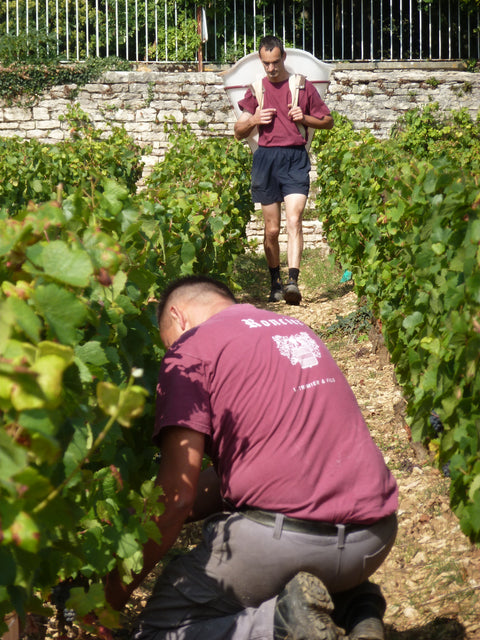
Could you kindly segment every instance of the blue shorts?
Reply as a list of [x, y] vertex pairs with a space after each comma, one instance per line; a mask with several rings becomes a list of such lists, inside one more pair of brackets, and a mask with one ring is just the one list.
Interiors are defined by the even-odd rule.
[[301, 194], [308, 196], [310, 184], [309, 172], [311, 168], [309, 157], [304, 146], [292, 146], [290, 147], [258, 147], [253, 156], [252, 171], [252, 198], [254, 202], [266, 205], [283, 201], [286, 195], [295, 194]]

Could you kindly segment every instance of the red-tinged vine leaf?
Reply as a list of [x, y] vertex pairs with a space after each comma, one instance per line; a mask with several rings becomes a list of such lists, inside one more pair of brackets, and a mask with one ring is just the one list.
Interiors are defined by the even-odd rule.
[[144, 388], [137, 386], [133, 386], [124, 390], [111, 383], [101, 382], [97, 385], [97, 399], [100, 407], [108, 416], [115, 416], [118, 421], [122, 426], [129, 427], [134, 419], [142, 415], [146, 397], [148, 396], [148, 392]]
[[38, 551], [40, 542], [40, 532], [36, 524], [29, 514], [21, 510], [17, 515], [12, 525], [3, 531], [3, 543], [6, 544], [12, 543], [25, 551], [35, 553]]

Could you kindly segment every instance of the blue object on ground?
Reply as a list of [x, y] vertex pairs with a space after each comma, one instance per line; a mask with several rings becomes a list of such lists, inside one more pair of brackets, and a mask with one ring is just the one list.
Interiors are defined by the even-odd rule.
[[352, 272], [349, 270], [345, 270], [340, 281], [342, 283], [346, 282], [352, 279]]

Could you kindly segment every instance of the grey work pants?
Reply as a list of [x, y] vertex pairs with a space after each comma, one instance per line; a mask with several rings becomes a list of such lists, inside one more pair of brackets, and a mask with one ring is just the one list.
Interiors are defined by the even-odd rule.
[[140, 618], [134, 640], [273, 640], [273, 621], [276, 597], [290, 579], [299, 571], [307, 571], [319, 576], [333, 597], [336, 608], [348, 605], [349, 595], [371, 590], [378, 594], [380, 589], [367, 580], [386, 558], [395, 540], [397, 526], [395, 514], [373, 525], [351, 531], [339, 524], [336, 534], [326, 535], [298, 533], [282, 529], [282, 516], [277, 516], [276, 526], [272, 527], [254, 522], [241, 513], [218, 513], [204, 522], [203, 539], [194, 550], [171, 561], [158, 579], [151, 596]]

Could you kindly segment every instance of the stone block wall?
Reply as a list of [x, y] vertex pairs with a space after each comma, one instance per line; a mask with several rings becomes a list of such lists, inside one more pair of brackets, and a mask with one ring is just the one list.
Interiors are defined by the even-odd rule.
[[[27, 139], [32, 138], [51, 143], [65, 139], [69, 134], [69, 124], [59, 118], [67, 112], [67, 105], [78, 103], [99, 128], [108, 128], [109, 124], [123, 125], [132, 137], [145, 151], [142, 158], [145, 164], [144, 177], [149, 174], [154, 164], [163, 159], [168, 143], [164, 128], [165, 118], [173, 118], [180, 123], [189, 124], [199, 137], [233, 135], [234, 115], [223, 88], [221, 70], [193, 71], [163, 71], [145, 66], [139, 71], [105, 73], [98, 82], [79, 87], [75, 85], [57, 86], [38, 97], [33, 104], [16, 104], [12, 106], [0, 101], [0, 137], [17, 136]], [[409, 109], [437, 101], [442, 110], [465, 108], [476, 118], [480, 104], [480, 73], [469, 73], [462, 69], [462, 64], [376, 63], [332, 65], [331, 81], [325, 99], [330, 109], [348, 117], [356, 128], [368, 127], [378, 138], [386, 138], [398, 117]], [[322, 233], [318, 226], [306, 225], [306, 241]]]

